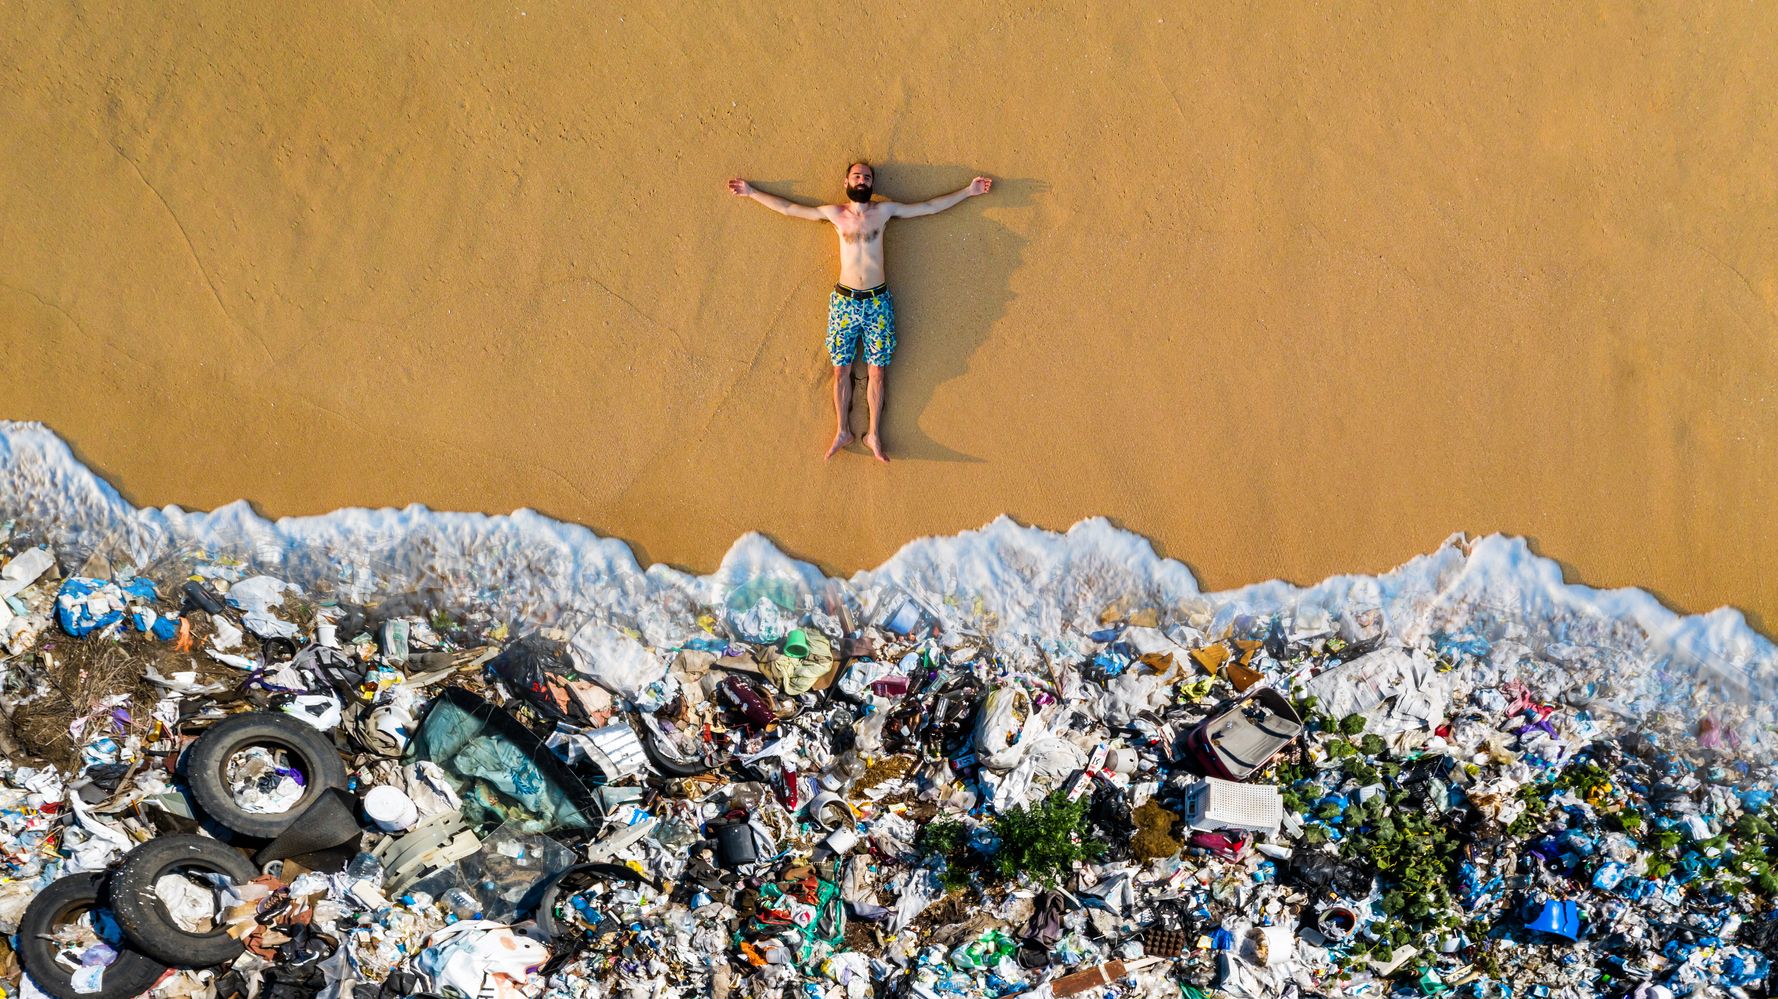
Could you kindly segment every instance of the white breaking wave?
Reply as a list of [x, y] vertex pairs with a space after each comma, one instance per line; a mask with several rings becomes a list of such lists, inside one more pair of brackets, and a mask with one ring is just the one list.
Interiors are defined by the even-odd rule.
[[1351, 638], [1383, 632], [1406, 645], [1435, 645], [1445, 636], [1473, 636], [1537, 663], [1545, 682], [1566, 666], [1569, 702], [1618, 713], [1731, 711], [1746, 744], [1769, 745], [1778, 683], [1778, 649], [1731, 608], [1682, 617], [1639, 588], [1600, 590], [1564, 582], [1557, 563], [1534, 555], [1522, 538], [1452, 536], [1437, 550], [1377, 576], [1344, 575], [1304, 588], [1277, 581], [1204, 594], [1184, 563], [1158, 557], [1147, 540], [1094, 517], [1061, 534], [1020, 525], [1003, 516], [979, 530], [915, 540], [879, 567], [840, 581], [785, 555], [757, 532], [738, 538], [715, 573], [700, 577], [658, 564], [642, 568], [624, 542], [525, 509], [504, 515], [439, 512], [418, 505], [265, 520], [242, 500], [209, 512], [134, 507], [73, 456], [66, 443], [40, 423], [0, 422], [0, 513], [71, 559], [96, 552], [141, 566], [197, 549], [246, 559], [256, 569], [291, 580], [317, 596], [365, 602], [419, 592], [430, 605], [517, 625], [578, 627], [592, 620], [628, 630], [656, 649], [671, 649], [697, 633], [700, 614], [740, 613], [764, 598], [802, 610], [844, 607], [863, 615], [903, 593], [914, 596], [953, 633], [992, 646], [1007, 659], [1083, 655], [1107, 608], [1154, 611], [1162, 627], [1189, 628], [1203, 635], [1343, 632]]

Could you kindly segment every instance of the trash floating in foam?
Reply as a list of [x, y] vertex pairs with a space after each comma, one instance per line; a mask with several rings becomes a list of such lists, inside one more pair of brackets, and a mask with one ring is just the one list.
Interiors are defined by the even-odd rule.
[[1564, 582], [1558, 564], [1535, 555], [1521, 538], [1452, 536], [1437, 550], [1384, 574], [1335, 576], [1308, 588], [1272, 581], [1223, 592], [1202, 593], [1186, 565], [1156, 555], [1147, 540], [1095, 517], [1061, 533], [1024, 527], [1003, 516], [979, 530], [914, 540], [882, 565], [840, 581], [785, 555], [758, 533], [739, 538], [713, 574], [698, 577], [660, 564], [642, 568], [625, 543], [526, 509], [502, 515], [434, 511], [423, 507], [340, 510], [326, 515], [266, 520], [240, 500], [209, 512], [135, 507], [75, 458], [65, 442], [40, 423], [0, 422], [0, 516], [36, 526], [49, 546], [143, 565], [193, 547], [230, 554], [313, 590], [355, 600], [422, 591], [437, 603], [536, 624], [608, 625], [638, 634], [649, 645], [671, 644], [705, 610], [732, 610], [737, 598], [809, 605], [838, 592], [861, 613], [892, 603], [900, 616], [936, 615], [951, 633], [976, 633], [1011, 657], [1092, 633], [1106, 608], [1144, 609], [1207, 633], [1274, 622], [1289, 630], [1344, 630], [1351, 638], [1385, 630], [1407, 642], [1466, 632], [1522, 643], [1556, 664], [1587, 649], [1607, 649], [1633, 684], [1619, 684], [1614, 708], [1631, 711], [1683, 704], [1701, 685], [1731, 699], [1769, 700], [1778, 676], [1778, 650], [1731, 608], [1682, 617], [1639, 589], [1600, 590]]

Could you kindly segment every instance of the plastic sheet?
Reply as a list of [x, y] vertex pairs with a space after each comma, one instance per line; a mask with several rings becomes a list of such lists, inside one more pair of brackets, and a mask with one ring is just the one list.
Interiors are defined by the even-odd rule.
[[454, 689], [445, 691], [425, 716], [410, 750], [415, 760], [436, 764], [461, 800], [464, 817], [473, 824], [490, 828], [505, 823], [533, 832], [589, 828], [596, 805], [592, 792], [547, 750], [543, 743], [499, 709], [466, 692]]

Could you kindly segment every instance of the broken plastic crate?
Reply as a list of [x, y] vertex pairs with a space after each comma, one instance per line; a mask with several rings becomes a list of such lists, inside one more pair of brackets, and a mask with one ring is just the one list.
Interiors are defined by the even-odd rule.
[[1193, 829], [1205, 831], [1231, 829], [1270, 835], [1276, 833], [1283, 821], [1283, 805], [1277, 787], [1270, 785], [1252, 785], [1207, 776], [1186, 789], [1184, 800], [1184, 821]]

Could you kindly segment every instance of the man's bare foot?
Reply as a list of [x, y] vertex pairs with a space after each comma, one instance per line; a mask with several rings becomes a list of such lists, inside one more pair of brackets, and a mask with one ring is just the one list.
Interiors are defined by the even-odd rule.
[[855, 437], [849, 430], [840, 432], [835, 438], [832, 444], [826, 453], [825, 458], [831, 458], [833, 454], [853, 442]]
[[864, 442], [870, 449], [875, 457], [881, 462], [888, 463], [890, 459], [885, 455], [878, 435], [874, 434], [867, 434], [864, 438]]

